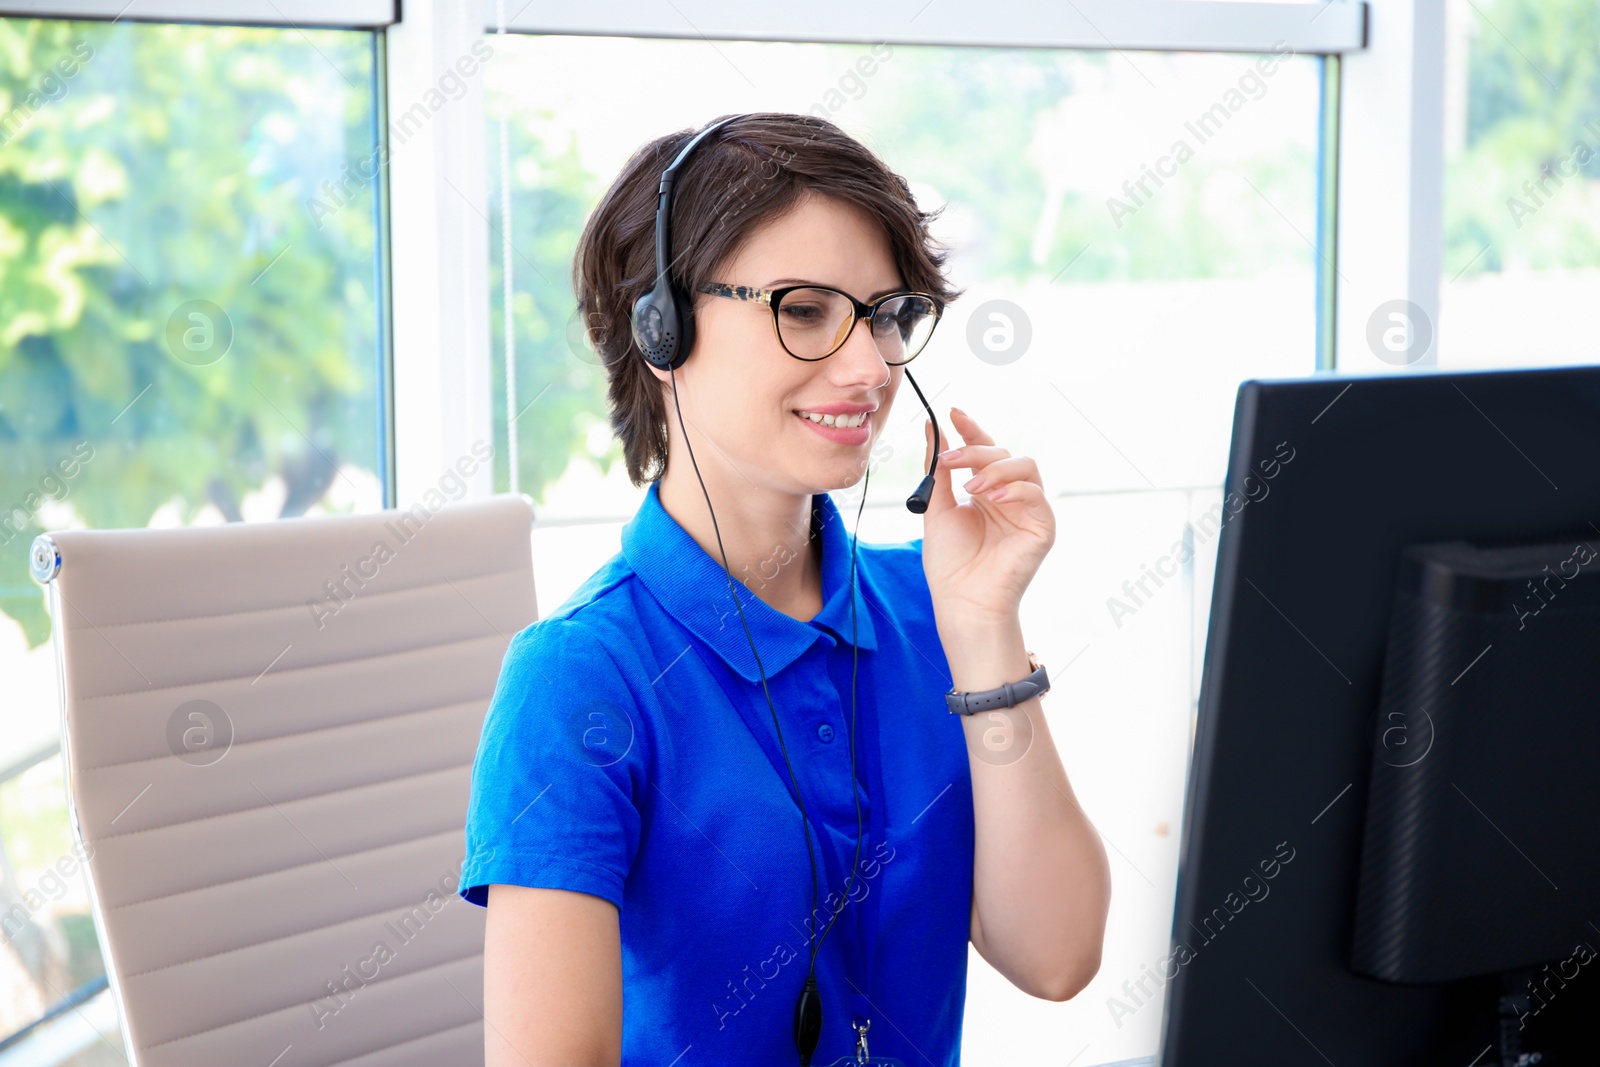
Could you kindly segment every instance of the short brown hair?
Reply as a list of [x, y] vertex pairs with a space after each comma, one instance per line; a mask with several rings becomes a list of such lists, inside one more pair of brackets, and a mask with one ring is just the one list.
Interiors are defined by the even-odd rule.
[[[942, 269], [950, 252], [930, 236], [929, 225], [943, 209], [925, 213], [917, 205], [906, 182], [866, 147], [826, 119], [807, 114], [757, 113], [738, 117], [699, 146], [678, 174], [668, 223], [675, 280], [690, 294], [709, 281], [754, 231], [788, 213], [807, 195], [827, 196], [858, 206], [882, 225], [905, 286], [950, 302], [961, 294], [950, 287]], [[636, 346], [630, 329], [633, 303], [655, 284], [654, 236], [660, 173], [697, 131], [684, 130], [654, 139], [635, 152], [588, 219], [574, 254], [573, 286], [590, 341], [606, 367], [611, 427], [623, 444], [629, 478], [636, 487], [656, 480], [665, 472], [669, 442], [663, 389]]]

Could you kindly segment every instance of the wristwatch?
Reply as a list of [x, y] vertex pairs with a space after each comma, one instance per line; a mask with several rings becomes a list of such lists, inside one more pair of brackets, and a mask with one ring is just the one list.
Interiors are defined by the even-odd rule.
[[1046, 670], [1032, 651], [1027, 651], [1027, 658], [1033, 672], [1020, 681], [982, 692], [957, 692], [953, 688], [944, 695], [950, 712], [965, 715], [1013, 707], [1022, 702], [1048, 691], [1050, 687]]

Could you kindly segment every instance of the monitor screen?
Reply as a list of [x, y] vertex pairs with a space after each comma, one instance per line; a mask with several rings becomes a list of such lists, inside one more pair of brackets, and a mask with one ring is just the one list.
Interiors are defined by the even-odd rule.
[[[1399, 736], [1377, 728], [1401, 556], [1409, 547], [1459, 541], [1485, 547], [1600, 538], [1600, 367], [1526, 371], [1348, 376], [1243, 383], [1238, 396], [1181, 849], [1172, 951], [1160, 974], [1167, 1010], [1158, 1062], [1164, 1067], [1198, 1067], [1227, 1062], [1382, 1067], [1499, 1064], [1497, 1010], [1514, 983], [1496, 973], [1404, 984], [1358, 972], [1352, 954], [1373, 765], [1398, 768], [1422, 749], [1424, 721], [1414, 716]], [[1461, 809], [1442, 809], [1511, 891], [1485, 897], [1519, 910], [1543, 901], [1573, 944], [1599, 945], [1600, 903], [1567, 889], [1593, 882], [1596, 849], [1591, 839], [1551, 848], [1563, 825], [1535, 825], [1539, 793], [1553, 784], [1525, 770], [1515, 782], [1455, 781], [1443, 796]], [[1457, 642], [1442, 650], [1434, 667], [1458, 692], [1516, 668], [1510, 659]], [[1595, 982], [1563, 952], [1573, 979], [1542, 987], [1552, 1015], [1595, 1000]], [[1474, 886], [1457, 872], [1441, 884], [1445, 904]], [[1514, 913], [1487, 909], [1478, 921], [1483, 930], [1515, 922]], [[1428, 898], [1420, 895], [1418, 925], [1434, 922]], [[1555, 640], [1528, 625], [1523, 641]], [[1511, 806], [1503, 799], [1518, 789], [1531, 801]], [[1546, 730], [1541, 745], [1557, 744], [1561, 730]], [[1565, 764], [1600, 761], [1591, 751]]]

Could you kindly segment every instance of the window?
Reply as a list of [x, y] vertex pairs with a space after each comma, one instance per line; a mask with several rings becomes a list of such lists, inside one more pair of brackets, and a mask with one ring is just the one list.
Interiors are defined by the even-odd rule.
[[0, 1038], [23, 1026], [101, 972], [82, 874], [64, 876], [58, 863], [72, 860], [57, 742], [59, 708], [44, 597], [26, 575], [29, 542], [44, 529], [209, 523], [381, 508], [387, 474], [378, 191], [375, 182], [377, 47], [370, 33], [0, 18], [0, 509], [0, 677], [5, 678], [0, 780]]
[[1444, 234], [1444, 268], [1441, 281], [1439, 363], [1450, 368], [1578, 363], [1600, 361], [1600, 347], [1591, 312], [1600, 282], [1600, 67], [1593, 41], [1600, 32], [1600, 6], [1589, 0], [1454, 0], [1447, 6]]
[[[1217, 527], [1205, 514], [1220, 502], [1236, 383], [1245, 377], [1302, 375], [1315, 369], [1321, 58], [1313, 56], [1083, 51], [495, 35], [488, 94], [496, 443], [515, 422], [516, 483], [507, 447], [497, 447], [496, 491], [516, 487], [536, 500], [535, 554], [541, 609], [549, 613], [618, 548], [618, 530], [639, 505], [606, 420], [603, 368], [584, 342], [570, 287], [571, 254], [586, 216], [629, 155], [647, 139], [737, 110], [784, 110], [821, 113], [870, 145], [911, 184], [924, 208], [949, 204], [938, 226], [964, 297], [952, 306], [913, 372], [950, 435], [949, 406], [970, 411], [1015, 453], [1036, 456], [1058, 517], [1058, 540], [1024, 603], [1024, 631], [1052, 672], [1051, 728], [1081, 802], [1106, 837], [1115, 886], [1104, 964], [1093, 986], [1045, 1018], [974, 955], [965, 1040], [972, 1062], [1004, 1062], [1059, 1045], [1062, 1031], [1094, 1043], [1093, 1063], [1154, 1052], [1161, 1008], [1127, 1017], [1110, 1010], [1106, 999], [1167, 954], [1185, 779]], [[922, 476], [924, 410], [904, 388], [880, 447], [861, 533], [867, 542], [920, 538], [923, 524], [901, 504]], [[514, 392], [507, 411], [503, 280], [511, 268]], [[496, 161], [505, 120], [513, 225], [505, 230]], [[651, 93], [618, 71], [672, 70], [671, 90]], [[1172, 547], [1188, 537], [1194, 559], [1180, 567]], [[858, 487], [834, 495], [852, 513]]]

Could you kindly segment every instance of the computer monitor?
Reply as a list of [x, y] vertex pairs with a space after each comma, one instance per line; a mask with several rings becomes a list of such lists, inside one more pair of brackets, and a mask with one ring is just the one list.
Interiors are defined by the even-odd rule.
[[[1158, 970], [1167, 1009], [1157, 1062], [1163, 1067], [1248, 1063], [1290, 1067], [1490, 1067], [1529, 1036], [1528, 1024], [1593, 1063], [1600, 965], [1587, 966], [1600, 937], [1600, 731], [1600, 640], [1582, 637], [1595, 623], [1599, 564], [1555, 563], [1568, 585], [1524, 581], [1559, 545], [1600, 544], [1600, 367], [1348, 377], [1244, 382], [1238, 395], [1181, 848], [1171, 955]], [[1574, 1062], [1545, 1052], [1535, 1063]]]

